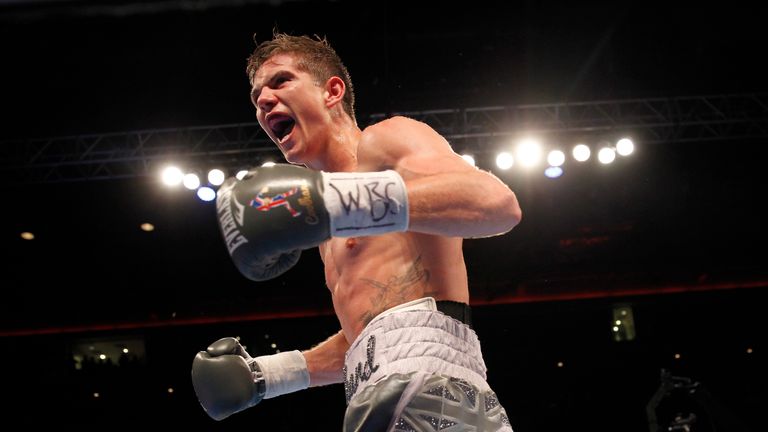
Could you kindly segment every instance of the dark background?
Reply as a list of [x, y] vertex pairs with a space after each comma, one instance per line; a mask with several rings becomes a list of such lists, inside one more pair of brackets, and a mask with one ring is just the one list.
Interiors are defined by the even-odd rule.
[[[764, 8], [733, 2], [708, 5], [641, 2], [478, 2], [220, 1], [97, 2], [93, 1], [0, 1], [1, 144], [22, 139], [255, 121], [244, 66], [256, 39], [268, 39], [274, 27], [290, 33], [326, 35], [351, 71], [357, 95], [357, 116], [398, 111], [730, 94], [766, 93]], [[476, 329], [482, 342], [491, 381], [517, 432], [562, 430], [649, 431], [646, 406], [659, 387], [662, 368], [701, 384], [693, 397], [675, 389], [659, 408], [659, 423], [668, 424], [676, 413], [699, 415], [692, 430], [762, 430], [760, 410], [767, 403], [762, 300], [766, 282], [764, 188], [765, 129], [761, 138], [646, 145], [637, 141], [635, 154], [604, 170], [594, 164], [572, 170], [557, 181], [514, 173], [496, 172], [517, 194], [524, 212], [523, 223], [506, 236], [465, 241]], [[154, 176], [62, 183], [9, 181], [3, 213], [0, 318], [1, 374], [8, 398], [0, 411], [30, 427], [68, 425], [137, 428], [151, 424], [180, 429], [339, 430], [345, 407], [339, 385], [285, 396], [216, 424], [197, 405], [188, 377], [193, 354], [221, 336], [240, 336], [253, 355], [310, 347], [338, 330], [316, 250], [306, 251], [298, 267], [276, 280], [256, 284], [241, 277], [230, 262], [217, 231], [213, 206], [199, 201], [190, 192], [163, 190]], [[128, 339], [141, 342], [135, 362], [74, 365], [72, 358], [79, 346], [118, 344]], [[615, 342], [611, 331], [614, 307], [632, 307], [637, 335], [633, 341]], [[157, 226], [150, 234], [138, 229], [143, 221]], [[36, 233], [35, 241], [20, 240], [22, 230]], [[494, 169], [489, 160], [480, 160], [481, 168]]]

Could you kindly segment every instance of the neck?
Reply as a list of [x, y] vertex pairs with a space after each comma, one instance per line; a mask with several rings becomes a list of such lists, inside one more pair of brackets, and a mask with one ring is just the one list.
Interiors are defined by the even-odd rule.
[[355, 171], [358, 165], [357, 156], [358, 144], [361, 138], [362, 132], [352, 120], [347, 116], [340, 116], [337, 121], [331, 123], [326, 135], [324, 150], [320, 156], [315, 160], [306, 163], [307, 167], [317, 170], [332, 172]]

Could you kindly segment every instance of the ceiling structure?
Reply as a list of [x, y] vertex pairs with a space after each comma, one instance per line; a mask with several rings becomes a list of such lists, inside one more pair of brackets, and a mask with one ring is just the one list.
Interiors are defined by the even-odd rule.
[[[506, 139], [510, 141], [525, 135], [554, 136], [559, 144], [573, 138], [602, 140], [627, 135], [646, 145], [670, 145], [741, 140], [758, 140], [768, 138], [768, 96], [764, 94], [742, 94], [543, 104], [515, 106], [480, 107], [371, 114], [360, 121], [362, 128], [393, 115], [403, 115], [429, 124], [449, 141], [456, 152], [476, 155], [492, 153], [496, 144]], [[278, 160], [279, 152], [256, 122], [236, 124], [29, 139], [2, 142], [1, 177], [6, 182], [39, 183], [117, 179], [157, 175], [166, 164], [173, 163], [199, 169], [218, 167], [233, 172], [265, 160]]]

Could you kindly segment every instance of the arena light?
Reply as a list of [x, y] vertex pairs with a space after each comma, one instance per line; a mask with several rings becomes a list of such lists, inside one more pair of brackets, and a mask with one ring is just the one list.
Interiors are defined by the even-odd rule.
[[275, 166], [275, 162], [269, 161], [262, 163], [262, 167], [270, 167]]
[[549, 152], [547, 157], [547, 161], [550, 167], [559, 167], [563, 165], [565, 161], [565, 155], [562, 151], [558, 150], [553, 150]]
[[174, 166], [169, 166], [164, 169], [161, 174], [161, 178], [163, 183], [168, 186], [177, 186], [181, 184], [184, 176], [182, 171], [178, 167]]
[[525, 138], [519, 142], [516, 153], [518, 160], [521, 166], [529, 168], [538, 165], [541, 159], [542, 151], [540, 143], [536, 139], [530, 138]]
[[604, 147], [599, 150], [598, 155], [598, 160], [603, 164], [609, 164], [614, 161], [616, 156], [616, 152], [612, 148], [608, 147]]
[[514, 158], [512, 154], [508, 152], [500, 152], [496, 158], [496, 163], [497, 167], [503, 170], [506, 170], [510, 168], [514, 165]]
[[590, 158], [591, 154], [591, 150], [587, 145], [583, 144], [578, 144], [572, 149], [572, 154], [574, 159], [579, 162], [585, 162]]
[[623, 156], [627, 156], [634, 152], [634, 144], [632, 140], [628, 138], [623, 138], [618, 140], [616, 144], [616, 151], [619, 155]]
[[205, 186], [204, 187], [200, 187], [197, 191], [197, 195], [199, 199], [206, 202], [210, 202], [216, 198], [216, 193], [212, 188]]
[[544, 173], [547, 178], [554, 179], [559, 177], [563, 174], [563, 170], [561, 167], [557, 166], [551, 166], [546, 169]]
[[218, 186], [223, 183], [225, 179], [225, 175], [223, 171], [219, 169], [213, 169], [208, 172], [207, 177], [208, 181], [211, 185]]
[[200, 185], [200, 180], [198, 175], [193, 173], [189, 173], [184, 175], [183, 180], [183, 184], [188, 190], [193, 190], [197, 189]]
[[634, 340], [636, 336], [633, 312], [631, 306], [619, 306], [613, 308], [612, 326], [614, 341], [618, 342]]
[[472, 166], [476, 166], [476, 162], [474, 157], [472, 155], [468, 154], [463, 154], [461, 157], [468, 163]]
[[237, 180], [242, 180], [248, 172], [249, 171], [244, 169], [238, 171], [235, 176]]

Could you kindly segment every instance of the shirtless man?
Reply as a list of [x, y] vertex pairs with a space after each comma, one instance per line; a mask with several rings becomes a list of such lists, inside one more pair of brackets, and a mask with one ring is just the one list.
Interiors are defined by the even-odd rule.
[[[400, 431], [445, 430], [511, 431], [509, 420], [486, 381], [486, 371], [477, 337], [470, 326], [468, 282], [461, 239], [499, 235], [512, 229], [522, 218], [515, 194], [497, 178], [466, 163], [437, 132], [424, 123], [402, 117], [391, 118], [361, 130], [354, 116], [354, 93], [348, 71], [325, 39], [276, 34], [272, 40], [258, 44], [247, 65], [258, 122], [291, 163], [253, 169], [241, 182], [230, 178], [220, 189], [217, 204], [220, 226], [232, 259], [243, 274], [253, 280], [266, 280], [282, 274], [297, 262], [301, 251], [318, 245], [325, 268], [325, 278], [342, 331], [311, 349], [252, 358], [234, 338], [220, 339], [194, 358], [192, 376], [197, 396], [208, 415], [219, 420], [275, 396], [316, 386], [344, 382], [347, 402], [344, 431]], [[281, 205], [261, 212], [247, 204], [255, 198], [281, 195], [292, 203], [293, 213]]]

